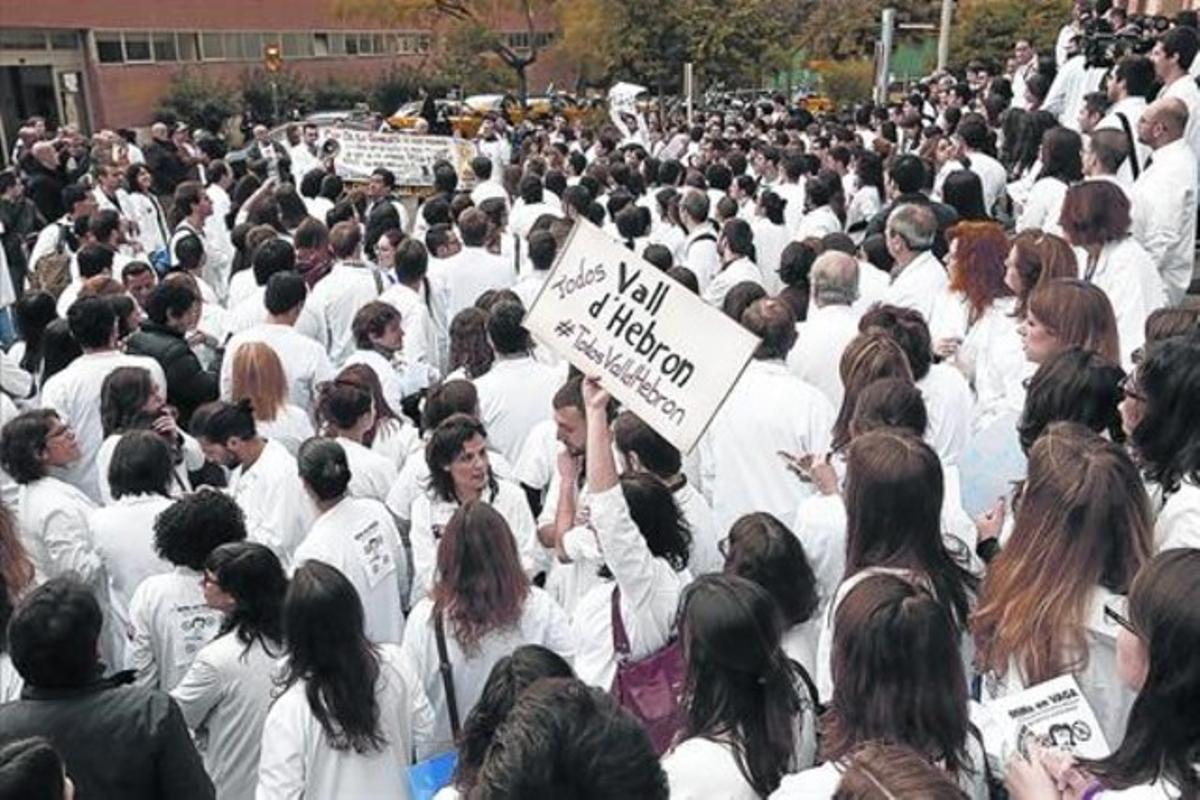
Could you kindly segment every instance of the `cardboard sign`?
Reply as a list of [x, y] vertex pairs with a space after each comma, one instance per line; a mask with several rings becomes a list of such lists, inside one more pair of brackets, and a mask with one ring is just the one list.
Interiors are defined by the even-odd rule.
[[468, 141], [446, 136], [418, 136], [395, 132], [375, 132], [328, 126], [319, 130], [319, 140], [334, 139], [341, 146], [335, 161], [336, 173], [345, 180], [366, 181], [375, 168], [384, 167], [394, 172], [398, 186], [415, 187], [433, 186], [433, 167], [436, 161], [444, 159], [455, 165], [458, 172], [460, 188], [469, 189], [474, 185], [474, 176], [469, 167], [470, 160], [476, 155], [475, 145]]
[[1094, 711], [1080, 690], [1074, 676], [1067, 674], [1001, 698], [983, 703], [981, 715], [974, 715], [983, 734], [985, 748], [993, 763], [1003, 765], [1014, 752], [1028, 758], [1031, 744], [1035, 742], [1045, 749], [1056, 748], [1066, 751], [1079, 758], [1103, 758], [1109, 754], [1109, 747]]
[[589, 376], [598, 376], [606, 390], [684, 453], [692, 449], [740, 376], [758, 344], [758, 339], [667, 275], [586, 221], [577, 222], [524, 322], [526, 328], [543, 343]]

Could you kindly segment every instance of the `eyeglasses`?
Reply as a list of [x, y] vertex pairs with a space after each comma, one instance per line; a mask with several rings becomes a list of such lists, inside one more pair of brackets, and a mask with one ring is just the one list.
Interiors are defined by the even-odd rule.
[[65, 424], [57, 429], [52, 431], [47, 434], [47, 440], [53, 439], [68, 435], [72, 433], [72, 429], [70, 425]]
[[1124, 396], [1128, 398], [1144, 402], [1148, 399], [1141, 389], [1135, 379], [1134, 372], [1123, 377], [1118, 385]]
[[1137, 632], [1128, 618], [1118, 611], [1111, 605], [1104, 605], [1104, 614], [1105, 618], [1128, 631], [1136, 636]]

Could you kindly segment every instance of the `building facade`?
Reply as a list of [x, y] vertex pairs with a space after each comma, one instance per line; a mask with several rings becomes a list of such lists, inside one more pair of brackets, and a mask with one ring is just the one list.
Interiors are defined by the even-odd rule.
[[[153, 111], [180, 69], [193, 69], [217, 79], [234, 83], [249, 69], [262, 64], [267, 45], [278, 44], [286, 66], [308, 81], [373, 79], [398, 63], [418, 67], [434, 65], [437, 37], [433, 29], [384, 29], [369, 20], [343, 17], [337, 13], [335, 0], [37, 0], [32, 2], [3, 0], [0, 36], [0, 152], [10, 152], [19, 121], [36, 114], [89, 131], [104, 128], [147, 126]], [[526, 23], [496, 0], [490, 21], [515, 49], [529, 48], [531, 36]], [[546, 61], [531, 68], [531, 87], [551, 80], [554, 66]], [[540, 46], [552, 40], [554, 27], [548, 22], [533, 34]]]

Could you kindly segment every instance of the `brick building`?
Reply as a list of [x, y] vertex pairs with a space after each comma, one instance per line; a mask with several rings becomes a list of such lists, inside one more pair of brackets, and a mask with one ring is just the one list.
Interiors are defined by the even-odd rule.
[[[221, 80], [235, 80], [248, 69], [262, 62], [265, 45], [277, 42], [289, 67], [308, 80], [369, 78], [386, 71], [394, 62], [420, 66], [435, 58], [437, 38], [432, 29], [383, 29], [376, 23], [339, 17], [334, 0], [3, 0], [0, 36], [0, 152], [9, 153], [20, 120], [34, 114], [79, 125], [85, 132], [101, 127], [143, 127], [174, 76], [182, 68], [194, 68]], [[515, 49], [529, 46], [530, 33], [522, 17], [505, 11], [505, 3], [495, 0], [490, 20]], [[547, 84], [556, 68], [547, 57], [530, 69], [531, 87]], [[535, 33], [541, 43], [553, 38], [553, 25], [548, 23]]]

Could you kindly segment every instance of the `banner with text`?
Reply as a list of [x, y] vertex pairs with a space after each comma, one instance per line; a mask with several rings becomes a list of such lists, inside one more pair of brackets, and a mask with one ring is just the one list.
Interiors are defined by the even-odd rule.
[[470, 161], [476, 154], [475, 146], [469, 141], [447, 136], [418, 136], [395, 132], [375, 132], [336, 127], [320, 129], [319, 136], [321, 140], [334, 139], [340, 144], [340, 150], [335, 160], [336, 172], [345, 180], [366, 181], [374, 169], [383, 166], [395, 174], [397, 186], [420, 187], [433, 186], [433, 167], [436, 161], [444, 159], [454, 165], [458, 173], [460, 188], [472, 188], [474, 177], [469, 168]]
[[692, 449], [740, 376], [758, 344], [758, 338], [594, 226], [582, 220], [575, 225], [544, 286], [526, 316], [525, 327], [541, 341], [586, 374], [599, 376], [606, 389], [685, 454]]

